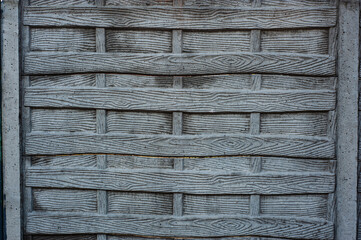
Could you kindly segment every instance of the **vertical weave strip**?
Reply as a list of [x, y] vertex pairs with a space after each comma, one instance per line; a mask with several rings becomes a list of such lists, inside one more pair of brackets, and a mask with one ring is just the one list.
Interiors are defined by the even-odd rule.
[[[101, 190], [97, 190], [97, 209], [99, 214], [107, 214], [108, 204], [107, 191]], [[98, 134], [102, 134], [106, 133], [106, 110], [96, 110], [96, 129]], [[105, 45], [105, 28], [96, 28], [96, 52], [106, 52]], [[100, 169], [105, 169], [107, 166], [106, 159], [106, 155], [97, 155], [97, 167]], [[105, 87], [105, 74], [96, 74], [96, 87]], [[97, 240], [106, 240], [107, 236], [103, 234], [97, 234]], [[104, 0], [97, 0], [96, 3], [97, 6], [104, 6]]]
[[[178, 54], [182, 53], [182, 30], [172, 30], [172, 52]], [[183, 212], [183, 193], [175, 193], [173, 196], [173, 214], [177, 216], [182, 216]], [[173, 112], [173, 134], [178, 135], [182, 135], [183, 121], [183, 116], [182, 112]], [[174, 170], [183, 170], [183, 158], [174, 158]], [[182, 77], [176, 75], [173, 79], [173, 88], [182, 88]], [[172, 4], [176, 7], [179, 7], [183, 6], [183, 0], [174, 0]]]
[[[261, 52], [261, 30], [251, 30], [250, 48], [251, 52]], [[250, 118], [250, 133], [256, 135], [260, 133], [260, 113], [251, 113]], [[260, 195], [250, 195], [250, 215], [256, 216], [260, 214]], [[251, 162], [250, 171], [256, 173], [261, 172], [262, 168], [262, 157], [251, 157]], [[261, 84], [262, 78], [260, 74], [252, 74], [251, 78], [252, 82], [252, 89], [253, 91], [261, 89]], [[254, 0], [252, 3], [252, 7], [261, 7], [261, 0]], [[260, 238], [252, 238], [252, 240], [260, 240]]]

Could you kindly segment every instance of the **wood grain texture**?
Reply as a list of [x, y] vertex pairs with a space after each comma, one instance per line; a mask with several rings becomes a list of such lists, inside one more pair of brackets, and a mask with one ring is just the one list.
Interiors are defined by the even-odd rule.
[[107, 52], [115, 52], [138, 53], [170, 53], [172, 50], [171, 39], [172, 41], [172, 36], [170, 31], [143, 31], [121, 30], [106, 30], [106, 46]]
[[183, 134], [211, 134], [234, 133], [245, 133], [249, 132], [250, 124], [250, 119], [249, 114], [183, 114]]
[[238, 9], [230, 8], [198, 8], [200, 7], [189, 8], [171, 7], [173, 8], [149, 7], [131, 7], [111, 8], [107, 7], [95, 8], [83, 8], [71, 7], [65, 8], [27, 7], [24, 11], [24, 24], [34, 26], [72, 26], [95, 27], [130, 28], [151, 28], [174, 29], [249, 29], [257, 28], [260, 29], [268, 29], [316, 27], [331, 27], [336, 25], [336, 7], [283, 8], [257, 8], [259, 9], [245, 8]]
[[32, 6], [95, 6], [95, 1], [97, 0], [65, 0], [67, 1], [61, 0], [29, 0], [29, 4]]
[[49, 86], [58, 87], [62, 86], [66, 87], [87, 86], [95, 86], [96, 84], [96, 79], [95, 74], [77, 74], [73, 75], [57, 75], [49, 76], [51, 75], [39, 76], [30, 76], [31, 86]]
[[65, 234], [89, 232], [91, 233], [130, 234], [150, 236], [154, 235], [168, 237], [166, 236], [189, 237], [213, 237], [236, 236], [247, 236], [252, 235], [276, 237], [284, 237], [308, 239], [333, 239], [333, 223], [319, 219], [263, 217], [252, 217], [241, 215], [190, 216], [179, 217], [167, 216], [147, 216], [125, 215], [113, 215], [103, 216], [96, 214], [68, 214], [30, 213], [27, 219], [28, 223], [25, 230], [29, 233], [67, 233]]
[[105, 0], [105, 5], [108, 6], [150, 6], [172, 6], [173, 4], [173, 0]]
[[112, 133], [117, 133], [140, 134], [172, 134], [172, 117], [171, 113], [165, 113], [143, 112], [135, 112], [113, 111], [108, 111], [106, 119], [107, 121], [107, 132]]
[[292, 134], [299, 135], [322, 136], [326, 136], [328, 128], [328, 112], [319, 112], [317, 113], [302, 113], [280, 114], [262, 114], [260, 124], [261, 125], [260, 132], [264, 134]]
[[243, 195], [192, 195], [184, 194], [184, 215], [190, 215], [203, 214], [207, 215], [220, 214], [249, 214], [249, 196]]
[[331, 56], [321, 55], [274, 53], [200, 53], [176, 54], [160, 53], [156, 54], [118, 53], [82, 53], [32, 52], [25, 55], [24, 69], [24, 73], [29, 75], [52, 74], [91, 73], [95, 72], [104, 73], [108, 72], [117, 73], [152, 74], [153, 75], [192, 75], [213, 74], [236, 73], [274, 73], [283, 74], [322, 75], [331, 76], [335, 74], [335, 58]]
[[173, 167], [173, 158], [158, 158], [154, 157], [136, 156], [129, 156], [113, 155], [109, 155], [108, 154], [107, 159], [108, 168], [132, 169], [172, 169]]
[[[239, 236], [241, 237], [229, 237], [213, 238], [207, 238], [207, 240], [234, 240], [238, 239], [243, 240], [255, 240], [251, 237], [245, 237]], [[205, 238], [189, 238], [189, 240], [202, 240]], [[277, 239], [273, 238], [271, 239], [273, 240], [279, 240]], [[261, 240], [266, 240], [262, 238]], [[272, 240], [270, 239], [268, 239], [268, 240]]]
[[203, 158], [184, 158], [184, 169], [187, 170], [195, 170], [200, 171], [207, 170], [212, 171], [216, 170], [235, 171], [247, 172], [249, 170], [250, 166], [250, 157], [208, 157], [210, 158], [205, 157]]
[[89, 87], [75, 88], [59, 88], [34, 87], [25, 89], [25, 106], [32, 107], [73, 108], [89, 108], [113, 110], [168, 111], [197, 112], [279, 112], [287, 111], [289, 112], [298, 111], [325, 111], [334, 109], [336, 100], [335, 91], [330, 90], [308, 91], [250, 91], [228, 90], [207, 90], [175, 89], [141, 89], [119, 88], [93, 88]]
[[286, 0], [288, 1], [282, 0], [262, 0], [262, 6], [277, 7], [295, 7], [306, 6], [310, 7], [319, 6], [329, 6], [331, 5], [330, 0]]
[[173, 209], [173, 194], [148, 193], [124, 192], [108, 192], [109, 206], [109, 214], [115, 213], [130, 214], [155, 215], [172, 215]]
[[238, 172], [221, 171], [223, 172], [160, 170], [108, 170], [80, 168], [75, 169], [67, 168], [31, 168], [26, 171], [26, 186], [32, 187], [53, 188], [65, 188], [88, 189], [125, 191], [133, 191], [173, 193], [206, 194], [294, 194], [317, 193], [329, 193], [334, 191], [335, 176], [329, 173], [304, 173], [300, 174], [294, 173], [257, 173], [253, 174]]
[[106, 74], [106, 86], [109, 87], [136, 88], [171, 88], [173, 85], [173, 77], [169, 76], [161, 76], [141, 75], [119, 74]]
[[290, 89], [299, 90], [304, 89], [313, 90], [330, 89], [335, 89], [335, 83], [338, 78], [332, 77], [317, 77], [297, 76], [275, 75], [262, 75], [262, 83], [261, 88], [264, 89], [285, 89], [283, 90]]
[[80, 110], [58, 109], [32, 109], [31, 115], [32, 131], [49, 131], [72, 132], [82, 132], [86, 131], [91, 132], [95, 132], [96, 128], [95, 119], [95, 111], [87, 110]]
[[223, 32], [225, 31], [213, 32], [205, 32], [183, 31], [183, 52], [187, 53], [210, 52], [225, 52], [250, 51], [250, 43], [249, 45], [250, 37], [250, 31], [231, 31]]
[[93, 155], [76, 155], [70, 156], [72, 155], [68, 156], [33, 156], [31, 162], [32, 160], [32, 166], [39, 166], [47, 167], [45, 166], [60, 167], [96, 167], [97, 165], [97, 156]]
[[112, 235], [108, 235], [107, 238], [107, 240], [175, 240], [171, 238], [159, 238], [157, 237], [153, 238], [149, 237], [134, 237], [126, 236]]
[[271, 215], [276, 216], [309, 217], [321, 218], [326, 219], [327, 215], [327, 195], [295, 195], [279, 196], [261, 196], [261, 214]]
[[31, 238], [33, 240], [95, 240], [97, 239], [96, 235], [32, 235]]
[[30, 51], [63, 51], [79, 52], [83, 51], [88, 52], [95, 52], [95, 29], [69, 28], [32, 28], [30, 35], [31, 36], [30, 43]]
[[195, 7], [238, 7], [251, 6], [251, 1], [253, 0], [184, 0], [184, 6]]
[[291, 158], [269, 157], [262, 157], [262, 170], [269, 172], [326, 172], [329, 170], [329, 166], [330, 160], [320, 159], [311, 159]]
[[315, 54], [328, 54], [328, 48], [329, 36], [328, 29], [315, 29], [309, 30], [297, 30], [285, 31], [281, 30], [271, 31], [262, 31], [261, 38], [261, 47], [262, 51], [271, 52], [289, 52]]
[[78, 154], [126, 154], [156, 156], [177, 156], [181, 157], [188, 156], [212, 156], [259, 155], [322, 158], [333, 158], [335, 155], [335, 145], [334, 141], [324, 138], [271, 136], [267, 135], [251, 135], [241, 134], [199, 135], [195, 136], [189, 135], [146, 135], [124, 134], [93, 134], [61, 133], [32, 133], [27, 135], [26, 142], [26, 154], [31, 155]]
[[206, 89], [243, 89], [251, 89], [252, 82], [250, 74], [227, 74], [225, 75], [214, 75], [192, 76], [185, 76], [181, 79], [183, 79], [183, 88]]
[[33, 193], [34, 211], [49, 211], [72, 212], [97, 212], [97, 200], [96, 191], [81, 190], [59, 189], [33, 189]]

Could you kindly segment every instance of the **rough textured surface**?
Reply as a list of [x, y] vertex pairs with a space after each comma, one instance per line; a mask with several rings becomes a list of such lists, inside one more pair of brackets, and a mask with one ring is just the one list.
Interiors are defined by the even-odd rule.
[[335, 164], [336, 148], [335, 122], [337, 77], [335, 47], [337, 6], [326, 0], [80, 0], [30, 0], [30, 5], [24, 9], [24, 36], [30, 40], [23, 50], [24, 76], [23, 98], [25, 159], [24, 175], [26, 206], [24, 213], [25, 233], [35, 240], [52, 239], [137, 240], [156, 239], [229, 240], [334, 239]]
[[335, 58], [325, 55], [312, 55], [298, 54], [276, 53], [249, 53], [245, 52], [235, 53], [218, 53], [168, 54], [140, 54], [134, 53], [130, 54], [122, 53], [57, 53], [34, 52], [26, 54], [25, 59], [24, 73], [31, 75], [75, 73], [111, 72], [118, 73], [148, 74], [159, 75], [188, 75], [211, 74], [236, 73], [269, 73], [313, 75], [317, 76], [322, 75], [331, 76], [335, 75]]
[[31, 155], [75, 154], [85, 154], [89, 153], [98, 154], [126, 154], [156, 156], [173, 156], [177, 157], [198, 156], [220, 156], [253, 155], [282, 156], [320, 158], [333, 158], [335, 155], [335, 143], [325, 138], [295, 137], [273, 136], [265, 135], [255, 136], [243, 134], [211, 135], [192, 136], [152, 135], [124, 134], [103, 134], [49, 133], [39, 133], [35, 132], [26, 136], [26, 154]]
[[337, 198], [336, 239], [356, 239], [357, 225], [357, 155], [358, 143], [357, 128], [358, 113], [357, 109], [358, 99], [358, 91], [359, 51], [359, 25], [354, 24], [360, 15], [360, 10], [359, 1], [350, 1], [340, 0], [340, 18], [339, 22], [341, 30], [343, 34], [339, 34], [339, 42], [340, 46], [338, 63], [339, 69], [338, 102], [339, 107], [337, 128], [338, 134], [338, 142], [337, 157], [338, 161], [337, 172], [337, 186], [336, 190]]
[[91, 232], [112, 233], [146, 235], [153, 235], [156, 231], [156, 235], [161, 236], [198, 237], [220, 237], [232, 235], [252, 235], [256, 234], [260, 236], [287, 237], [310, 239], [332, 239], [333, 235], [333, 227], [331, 223], [324, 220], [316, 219], [311, 220], [301, 219], [274, 218], [266, 217], [242, 217], [243, 215], [200, 216], [170, 217], [164, 217], [124, 215], [113, 215], [103, 216], [95, 214], [71, 214], [31, 213], [28, 218], [27, 232], [40, 233], [46, 234], [50, 232], [71, 234], [76, 233]]
[[302, 8], [297, 9], [291, 8], [287, 9], [279, 8], [274, 9], [270, 8], [258, 9], [241, 9], [187, 8], [182, 9], [172, 8], [155, 8], [150, 7], [146, 8], [86, 8], [53, 8], [27, 7], [24, 13], [24, 24], [35, 26], [79, 26], [102, 27], [133, 28], [155, 28], [178, 29], [248, 29], [257, 28], [262, 29], [277, 28], [328, 27], [333, 27], [336, 23], [336, 8], [332, 7], [324, 7]]
[[301, 174], [289, 173], [276, 174], [272, 173], [256, 174], [252, 174], [232, 172], [211, 172], [177, 171], [135, 170], [131, 171], [121, 170], [70, 169], [64, 168], [59, 169], [43, 168], [33, 168], [26, 171], [26, 186], [35, 187], [68, 188], [113, 190], [126, 191], [136, 191], [171, 192], [197, 194], [279, 194], [302, 193], [331, 193], [334, 189], [334, 178], [332, 174], [326, 173], [311, 173]]
[[90, 108], [116, 110], [171, 111], [196, 112], [278, 112], [321, 111], [334, 110], [336, 102], [336, 95], [334, 91], [272, 91], [245, 91], [223, 90], [208, 90], [152, 89], [90, 88], [37, 88], [33, 87], [27, 89], [24, 96], [25, 100], [24, 104], [29, 107], [74, 108]]
[[3, 213], [6, 217], [4, 220], [4, 229], [8, 239], [21, 240], [21, 210], [20, 189], [21, 185], [20, 176], [20, 125], [19, 118], [20, 114], [19, 110], [20, 101], [19, 97], [20, 87], [20, 81], [19, 77], [20, 73], [19, 62], [19, 20], [18, 7], [19, 1], [15, 0], [10, 0], [5, 2], [1, 2], [1, 32], [2, 39], [1, 44], [1, 85], [2, 91], [1, 98], [2, 110], [1, 108], [2, 118], [2, 167], [3, 191]]

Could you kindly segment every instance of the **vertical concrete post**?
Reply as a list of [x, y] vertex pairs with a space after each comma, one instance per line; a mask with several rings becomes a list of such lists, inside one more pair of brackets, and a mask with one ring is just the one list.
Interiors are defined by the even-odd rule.
[[22, 235], [21, 218], [20, 178], [20, 145], [19, 96], [19, 79], [20, 75], [19, 66], [19, 0], [6, 0], [1, 3], [2, 17], [2, 60], [1, 64], [2, 68], [1, 77], [2, 99], [2, 133], [3, 169], [4, 203], [5, 225], [4, 229], [8, 240], [20, 240]]
[[337, 144], [337, 176], [336, 194], [337, 200], [336, 207], [337, 211], [336, 222], [336, 240], [355, 240], [357, 229], [357, 163], [358, 141], [358, 89], [359, 67], [359, 0], [339, 0], [339, 7], [338, 68], [338, 81], [337, 126], [337, 131], [338, 135]]

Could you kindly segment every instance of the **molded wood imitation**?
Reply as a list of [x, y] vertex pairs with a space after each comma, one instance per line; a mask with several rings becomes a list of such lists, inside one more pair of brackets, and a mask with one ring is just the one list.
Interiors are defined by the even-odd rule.
[[133, 214], [154, 215], [172, 215], [173, 211], [173, 194], [164, 193], [157, 193], [123, 192], [118, 192], [108, 191], [108, 200], [109, 208], [108, 206], [109, 213]]
[[50, 29], [52, 28], [33, 28], [30, 32], [30, 51], [73, 51], [78, 52], [82, 51], [95, 52], [96, 45], [95, 38], [95, 30], [93, 29], [62, 28]]
[[333, 239], [333, 223], [324, 220], [308, 218], [264, 217], [253, 217], [242, 215], [184, 216], [180, 217], [172, 216], [153, 216], [109, 214], [107, 216], [95, 214], [69, 214], [59, 213], [55, 214], [47, 213], [29, 213], [27, 220], [26, 232], [31, 233], [42, 234], [53, 233], [63, 234], [92, 233], [122, 234], [124, 235], [131, 234], [148, 236], [207, 237], [244, 236], [255, 235], [260, 236], [281, 237], [307, 239]]
[[149, 31], [119, 30], [106, 30], [106, 48], [107, 52], [112, 52], [147, 53], [153, 53], [172, 52], [172, 47], [171, 43], [172, 39], [171, 31]]
[[202, 194], [294, 194], [317, 193], [329, 193], [334, 191], [335, 176], [329, 173], [248, 173], [224, 171], [220, 172], [214, 171], [205, 171], [151, 170], [108, 170], [80, 168], [31, 168], [26, 171], [26, 186], [48, 188], [67, 188], [130, 191], [177, 193]]
[[25, 90], [25, 106], [35, 107], [78, 108], [121, 110], [170, 111], [195, 112], [263, 112], [322, 111], [333, 110], [335, 107], [336, 96], [334, 90], [296, 91], [250, 91], [228, 90], [204, 90], [182, 89], [159, 89], [155, 88], [143, 89], [117, 88], [60, 88], [32, 87]]
[[234, 134], [204, 135], [185, 135], [181, 136], [171, 135], [146, 135], [124, 134], [102, 134], [50, 133], [29, 133], [26, 139], [26, 154], [31, 155], [77, 154], [87, 154], [91, 153], [104, 154], [127, 154], [157, 156], [211, 156], [234, 155], [262, 155], [299, 157], [322, 158], [333, 158], [335, 155], [335, 143], [327, 138], [309, 137], [286, 137], [282, 136]]
[[110, 7], [89, 8], [71, 7], [65, 8], [61, 7], [57, 8], [41, 7], [27, 7], [24, 11], [24, 24], [34, 26], [66, 26], [101, 27], [134, 28], [187, 29], [265, 29], [325, 27], [333, 27], [336, 23], [336, 7], [330, 7], [285, 8], [260, 8], [256, 9], [248, 8], [242, 8], [238, 9], [230, 8], [220, 8], [216, 9], [212, 8], [166, 7]]
[[96, 199], [96, 191], [90, 191], [86, 190], [84, 191], [64, 189], [33, 189], [33, 205], [34, 210], [39, 211], [53, 211], [76, 212], [96, 212], [97, 208]]
[[189, 53], [185, 54], [159, 53], [155, 54], [119, 53], [83, 53], [33, 52], [26, 54], [24, 62], [24, 73], [29, 75], [50, 74], [89, 73], [97, 72], [102, 73], [110, 72], [115, 73], [128, 73], [158, 75], [192, 75], [234, 73], [276, 73], [281, 74], [318, 75], [333, 76], [335, 73], [335, 57], [324, 55], [298, 54], [276, 53], [249, 53], [245, 52], [233, 53]]
[[229, 215], [238, 214], [248, 214], [249, 212], [250, 197], [247, 195], [194, 195], [184, 194], [184, 215], [207, 214], [231, 214]]

